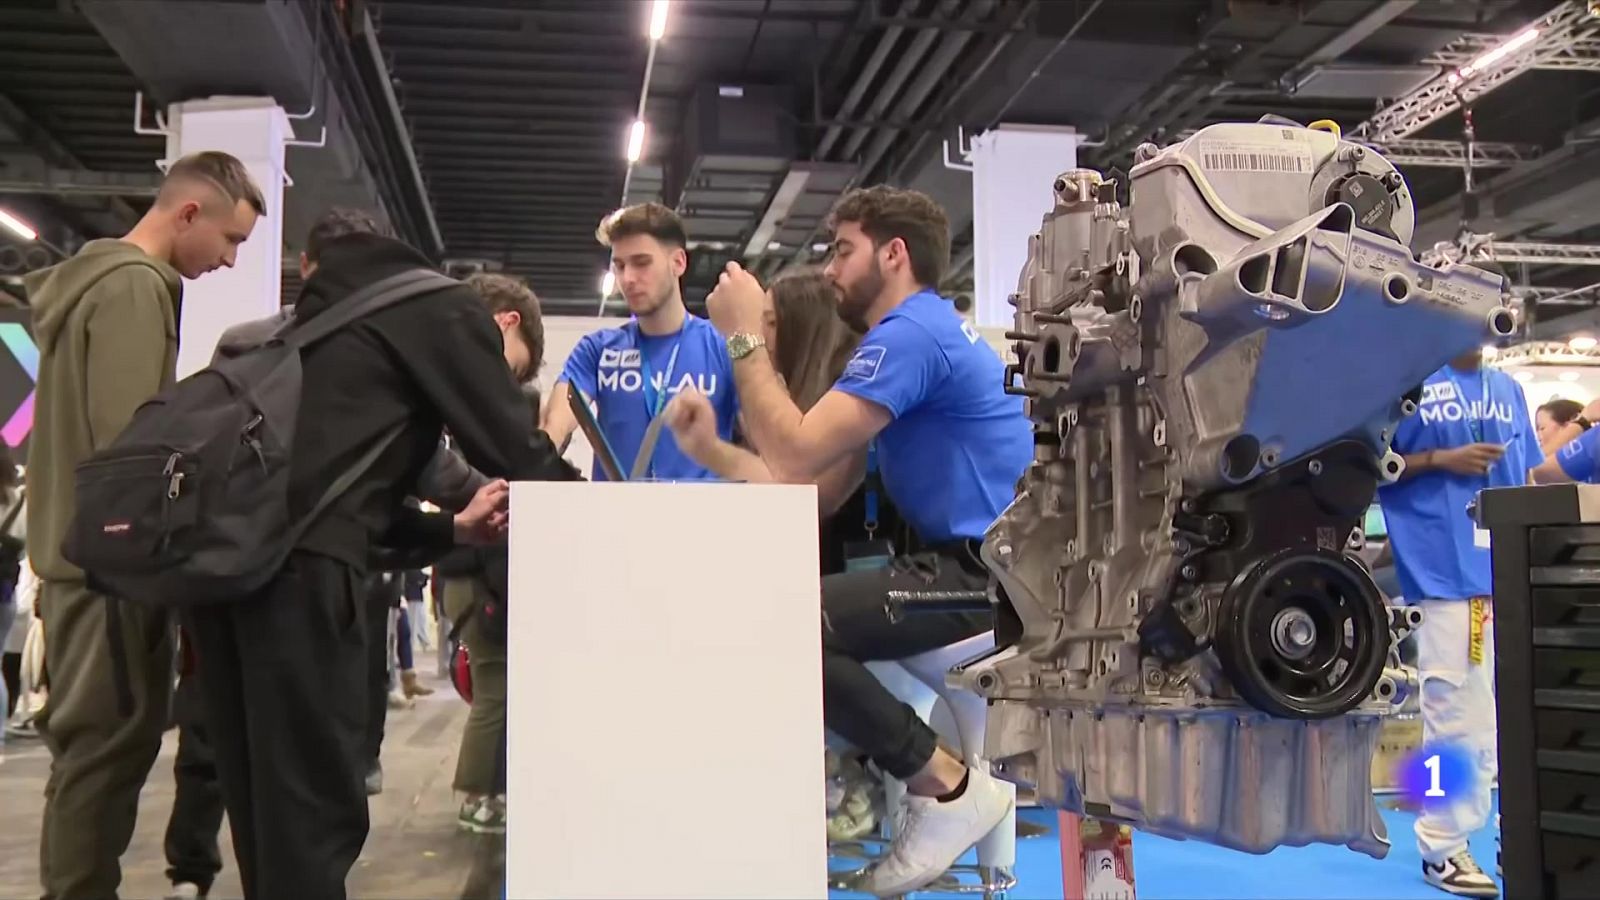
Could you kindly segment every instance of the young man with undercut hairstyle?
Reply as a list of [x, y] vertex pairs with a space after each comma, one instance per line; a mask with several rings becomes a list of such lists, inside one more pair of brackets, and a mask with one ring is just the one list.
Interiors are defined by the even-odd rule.
[[[625, 325], [588, 334], [572, 351], [544, 409], [542, 426], [558, 446], [565, 446], [578, 424], [568, 404], [570, 391], [576, 389], [597, 408], [597, 420], [625, 471], [634, 466], [649, 428], [669, 400], [687, 388], [708, 397], [716, 412], [717, 428], [724, 439], [730, 439], [738, 407], [722, 335], [705, 319], [687, 312], [679, 283], [687, 267], [687, 236], [679, 216], [660, 204], [648, 203], [622, 209], [604, 219], [596, 235], [612, 251], [612, 272], [634, 318]], [[713, 474], [681, 451], [670, 434], [660, 431], [646, 470], [648, 477], [671, 479], [705, 479]], [[597, 454], [592, 478], [606, 479]]]
[[[903, 895], [926, 886], [1000, 822], [1014, 803], [1008, 791], [984, 769], [973, 769], [937, 744], [934, 731], [884, 686], [863, 663], [902, 659], [974, 637], [993, 628], [989, 613], [928, 613], [891, 621], [883, 601], [892, 590], [981, 591], [989, 580], [977, 551], [987, 529], [1014, 497], [1015, 485], [1033, 458], [1033, 436], [1020, 399], [1006, 394], [1003, 362], [936, 289], [949, 262], [949, 233], [945, 212], [925, 194], [881, 186], [853, 191], [841, 200], [831, 216], [835, 250], [824, 272], [838, 290], [840, 316], [867, 332], [834, 387], [806, 412], [796, 407], [775, 368], [763, 335], [764, 290], [752, 275], [731, 262], [707, 304], [712, 320], [728, 337], [745, 429], [773, 482], [818, 484], [824, 510], [853, 492], [868, 465], [875, 465], [890, 499], [914, 534], [916, 547], [897, 547], [890, 565], [827, 576], [822, 580], [823, 684], [825, 724], [906, 784], [908, 795], [893, 845], [869, 873], [862, 889], [881, 896]], [[674, 400], [666, 419], [692, 454], [742, 452], [717, 443], [708, 402], [686, 392]]]
[[115, 440], [140, 405], [174, 382], [182, 282], [234, 264], [237, 252], [265, 211], [262, 194], [239, 159], [220, 152], [204, 152], [178, 159], [169, 169], [153, 206], [124, 238], [89, 241], [74, 257], [26, 278], [40, 354], [35, 420], [27, 474], [29, 561], [41, 580], [39, 604], [45, 630], [51, 694], [38, 724], [52, 755], [41, 834], [41, 882], [45, 896], [59, 900], [115, 898], [121, 879], [119, 860], [133, 834], [139, 792], [159, 751], [172, 687], [173, 648], [168, 615], [146, 606], [123, 604], [108, 624], [108, 599], [88, 589], [84, 573], [63, 559], [60, 548], [75, 506], [74, 468]]

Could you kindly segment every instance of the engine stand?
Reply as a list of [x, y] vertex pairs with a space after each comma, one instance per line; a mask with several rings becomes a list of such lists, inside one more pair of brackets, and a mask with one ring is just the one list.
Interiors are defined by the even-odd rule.
[[1129, 827], [1099, 822], [1065, 811], [1058, 811], [1063, 900], [1136, 900], [1132, 854], [1132, 831]]

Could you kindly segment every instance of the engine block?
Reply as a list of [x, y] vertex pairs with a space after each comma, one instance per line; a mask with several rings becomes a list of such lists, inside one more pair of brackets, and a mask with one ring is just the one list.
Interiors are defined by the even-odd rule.
[[1420, 264], [1409, 250], [1415, 213], [1401, 173], [1374, 151], [1292, 122], [1214, 125], [1169, 148], [1139, 147], [1126, 209], [1097, 171], [1067, 171], [1054, 182], [1055, 206], [1034, 238], [1014, 302], [1017, 359], [1007, 390], [1023, 393], [1036, 433], [1036, 458], [982, 546], [998, 618], [996, 650], [951, 671], [950, 682], [990, 699], [985, 753], [1000, 776], [1035, 790], [1041, 803], [1162, 833], [1264, 854], [1278, 845], [1341, 844], [1381, 858], [1389, 843], [1371, 791], [1370, 767], [1381, 721], [1414, 689], [1415, 677], [1399, 663], [1398, 642], [1421, 622], [1418, 610], [1389, 609], [1360, 558], [1363, 515], [1380, 483], [1400, 477], [1404, 461], [1388, 448], [1400, 418], [1414, 413], [1423, 379], [1463, 351], [1510, 337], [1516, 325], [1499, 276], [1468, 266]]

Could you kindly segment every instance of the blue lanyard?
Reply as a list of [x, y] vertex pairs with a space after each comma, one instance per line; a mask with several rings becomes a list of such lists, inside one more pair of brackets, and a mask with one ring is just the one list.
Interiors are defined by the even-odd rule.
[[1478, 415], [1471, 415], [1472, 409], [1453, 368], [1446, 368], [1447, 377], [1454, 387], [1458, 401], [1462, 405], [1463, 418], [1475, 443], [1484, 443], [1484, 417], [1495, 414], [1492, 399], [1491, 383], [1487, 376], [1487, 369], [1480, 364], [1479, 372], [1480, 390]]
[[652, 419], [661, 413], [669, 393], [683, 335], [681, 330], [673, 346], [659, 392], [654, 388], [651, 365], [641, 337], [638, 343], [639, 347], [647, 414]]
[[864, 528], [870, 541], [873, 537], [879, 525], [879, 499], [878, 495], [879, 477], [878, 454], [876, 441], [872, 441], [868, 447], [865, 483], [865, 517]]

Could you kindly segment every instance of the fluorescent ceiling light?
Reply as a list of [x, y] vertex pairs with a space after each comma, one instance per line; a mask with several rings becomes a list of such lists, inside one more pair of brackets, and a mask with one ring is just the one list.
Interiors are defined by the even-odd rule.
[[1484, 345], [1482, 348], [1482, 357], [1486, 360], [1493, 360], [1498, 354], [1498, 348], [1493, 345]]
[[1514, 378], [1519, 382], [1526, 383], [1532, 381], [1535, 375], [1530, 371], [1526, 370], [1521, 370], [1514, 373]]
[[1573, 337], [1569, 340], [1568, 344], [1571, 349], [1577, 352], [1586, 352], [1593, 349], [1597, 344], [1597, 339], [1591, 336], [1583, 335]]
[[830, 244], [818, 242], [811, 245], [811, 251], [815, 254], [824, 254], [828, 252], [830, 248]]
[[1467, 80], [1481, 74], [1490, 67], [1500, 62], [1519, 50], [1527, 46], [1537, 39], [1541, 29], [1534, 27], [1527, 29], [1511, 38], [1503, 44], [1484, 53], [1465, 66], [1450, 74], [1449, 79], [1452, 83]]
[[37, 239], [38, 235], [36, 231], [20, 219], [4, 210], [0, 210], [0, 225], [20, 238], [25, 241], [32, 241]]
[[613, 292], [615, 288], [615, 275], [613, 271], [607, 270], [602, 278], [600, 291], [602, 298], [609, 297]]
[[629, 163], [635, 163], [641, 158], [645, 136], [646, 126], [644, 121], [641, 119], [634, 122], [630, 130], [627, 148], [627, 159]]
[[670, 4], [669, 0], [654, 0], [649, 25], [649, 37], [652, 42], [661, 40], [665, 32], [668, 12]]
[[1578, 380], [1579, 376], [1577, 372], [1567, 371], [1559, 374], [1559, 379], [1564, 382], [1574, 382]]

